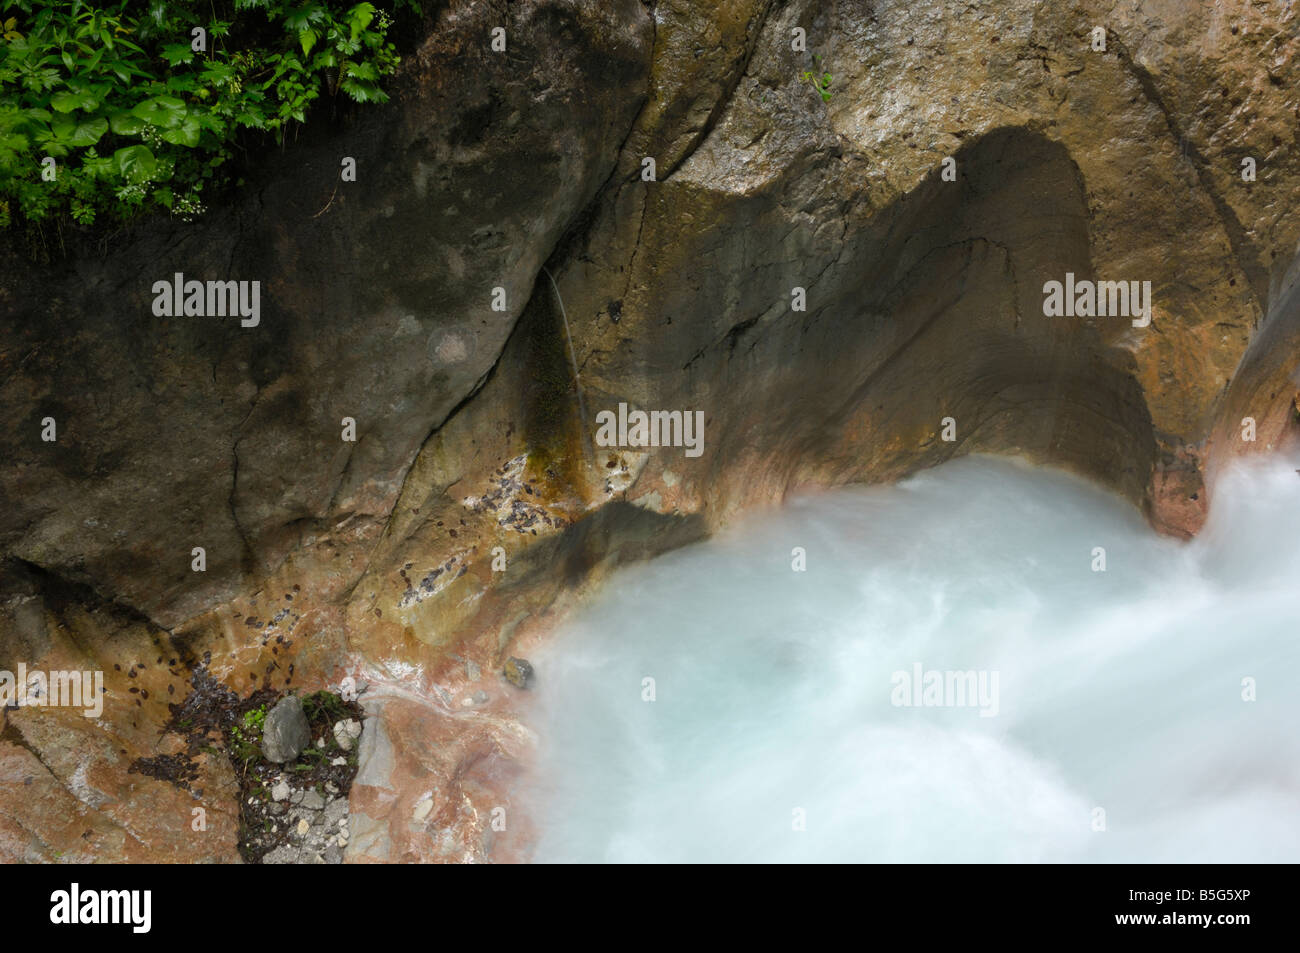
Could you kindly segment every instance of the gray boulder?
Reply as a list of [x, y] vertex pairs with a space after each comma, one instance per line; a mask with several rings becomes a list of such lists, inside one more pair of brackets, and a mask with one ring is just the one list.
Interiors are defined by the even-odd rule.
[[310, 729], [299, 698], [294, 695], [288, 695], [279, 701], [268, 713], [265, 720], [262, 747], [263, 753], [268, 760], [279, 763], [291, 761], [297, 758], [310, 742]]

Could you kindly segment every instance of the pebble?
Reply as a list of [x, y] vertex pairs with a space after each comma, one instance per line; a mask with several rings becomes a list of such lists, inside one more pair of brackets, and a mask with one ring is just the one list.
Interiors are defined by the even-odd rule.
[[333, 733], [336, 741], [345, 752], [351, 750], [354, 741], [360, 736], [362, 728], [359, 722], [354, 719], [336, 722], [333, 727]]
[[309, 810], [322, 810], [325, 806], [325, 801], [315, 790], [305, 792], [302, 799], [302, 806]]
[[503, 670], [504, 677], [513, 685], [521, 689], [529, 687], [534, 675], [533, 666], [527, 660], [511, 656], [513, 657], [508, 658]]
[[423, 821], [431, 812], [433, 806], [433, 802], [431, 798], [425, 798], [416, 805], [413, 815], [415, 821]]
[[271, 792], [271, 796], [274, 801], [282, 801], [286, 799], [290, 796], [291, 790], [288, 784], [282, 780], [272, 787]]
[[262, 863], [267, 865], [278, 864], [289, 864], [296, 863], [298, 859], [296, 851], [291, 845], [285, 844], [276, 848], [263, 857]]
[[297, 826], [297, 833], [301, 836], [305, 836], [309, 830], [310, 826], [306, 819], [300, 819]]
[[326, 807], [324, 814], [324, 819], [327, 826], [346, 821], [348, 801], [344, 798], [340, 797], [332, 800]]

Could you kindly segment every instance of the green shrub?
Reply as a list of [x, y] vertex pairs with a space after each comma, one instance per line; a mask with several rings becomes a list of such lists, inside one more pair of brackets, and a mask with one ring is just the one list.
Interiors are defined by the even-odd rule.
[[[283, 139], [294, 123], [304, 123], [309, 106], [323, 95], [345, 97], [359, 103], [380, 103], [388, 99], [379, 82], [395, 70], [399, 58], [389, 35], [394, 16], [372, 3], [286, 2], [279, 0], [127, 0], [0, 0], [0, 225], [68, 219], [87, 225], [109, 215], [119, 221], [162, 208], [188, 220], [203, 210], [203, 191], [226, 182], [226, 163], [241, 149], [261, 136]], [[204, 51], [193, 50], [195, 28], [206, 30]], [[397, 0], [390, 7], [419, 8], [412, 0]], [[42, 170], [54, 159], [53, 180]]]

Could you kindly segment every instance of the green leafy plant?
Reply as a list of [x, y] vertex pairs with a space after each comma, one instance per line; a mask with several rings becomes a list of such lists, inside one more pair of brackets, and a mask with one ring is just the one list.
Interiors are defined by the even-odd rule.
[[243, 728], [247, 731], [260, 734], [264, 727], [267, 711], [265, 706], [260, 706], [249, 710], [244, 715], [242, 722]]
[[[819, 77], [816, 70], [806, 70], [801, 73], [801, 79], [811, 83], [824, 102], [829, 102], [832, 96], [830, 89], [833, 79], [831, 72], [823, 71]], [[814, 53], [812, 57], [815, 65], [820, 69], [821, 63], [821, 56]]]
[[389, 98], [379, 83], [396, 69], [399, 57], [389, 35], [397, 7], [419, 10], [414, 0], [396, 0], [389, 12], [370, 2], [258, 0], [156, 0], [147, 4], [124, 0], [0, 0], [0, 226], [68, 219], [86, 226], [106, 215], [123, 221], [147, 211], [165, 209], [187, 220], [204, 211], [203, 190], [226, 184], [228, 160], [265, 138], [282, 143], [294, 124], [305, 122], [309, 107], [323, 96], [380, 104]]
[[821, 97], [824, 102], [829, 102], [832, 95], [830, 91], [830, 87], [832, 82], [832, 74], [828, 72], [823, 72], [819, 78], [814, 71], [805, 71], [801, 74], [801, 78], [810, 82]]
[[233, 757], [244, 764], [261, 757], [260, 741], [264, 727], [267, 710], [266, 706], [262, 705], [245, 712], [240, 722], [230, 727], [230, 750]]

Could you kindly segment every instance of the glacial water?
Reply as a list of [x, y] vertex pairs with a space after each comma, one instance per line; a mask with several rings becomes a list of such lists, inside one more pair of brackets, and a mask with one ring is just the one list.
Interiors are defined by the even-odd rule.
[[[1157, 537], [1129, 505], [1070, 475], [998, 459], [969, 457], [889, 487], [844, 489], [794, 500], [779, 510], [757, 513], [715, 539], [618, 572], [597, 598], [538, 653], [534, 724], [540, 740], [528, 799], [538, 833], [534, 859], [541, 861], [1173, 861], [1300, 861], [1300, 461], [1277, 460], [1234, 471], [1218, 485], [1209, 525], [1190, 545]], [[997, 696], [931, 696], [948, 706], [904, 705], [899, 685], [920, 671], [982, 673]], [[792, 570], [795, 546], [806, 550], [806, 572]], [[1105, 572], [1094, 571], [1096, 546], [1105, 549]]]

